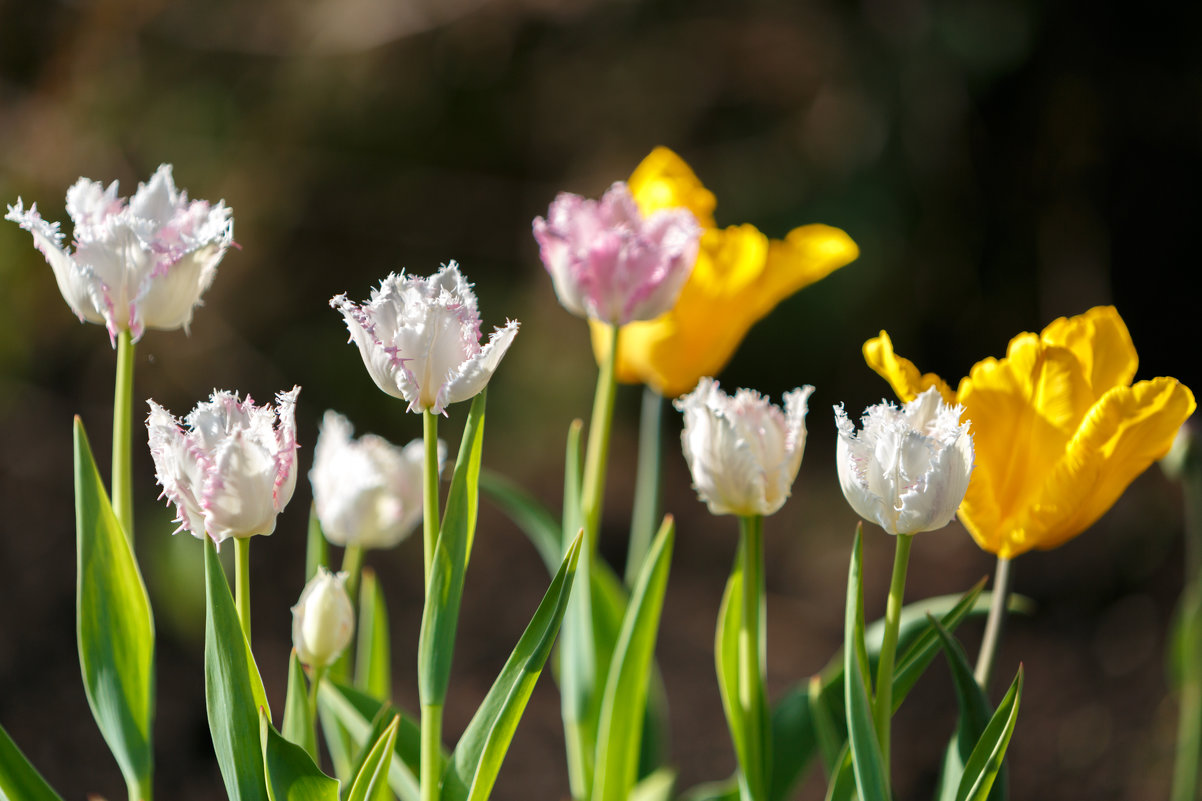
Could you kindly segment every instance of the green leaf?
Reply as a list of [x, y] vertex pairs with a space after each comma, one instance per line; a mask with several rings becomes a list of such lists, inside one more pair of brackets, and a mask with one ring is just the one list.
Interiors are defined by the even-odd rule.
[[362, 572], [359, 601], [358, 640], [355, 686], [373, 696], [382, 700], [390, 699], [391, 693], [390, 635], [386, 605], [381, 587], [373, 570], [365, 567]]
[[739, 549], [722, 597], [718, 615], [714, 649], [716, 670], [722, 704], [739, 765], [746, 764], [747, 755], [744, 734], [746, 729], [739, 700], [738, 637], [740, 620], [742, 615], [743, 579], [744, 575], [742, 549]]
[[281, 732], [284, 738], [304, 749], [315, 760], [318, 756], [315, 726], [308, 700], [306, 679], [297, 652], [293, 648], [289, 662], [289, 674]]
[[601, 702], [592, 793], [593, 801], [627, 801], [636, 779], [640, 741], [644, 719], [648, 685], [669, 570], [675, 531], [673, 518], [667, 515], [653, 543], [632, 593], [614, 653]]
[[[987, 698], [975, 679], [973, 670], [964, 651], [943, 626], [932, 618], [932, 626], [937, 635], [949, 665], [960, 710], [959, 720], [956, 731], [946, 753], [940, 779], [940, 788], [936, 797], [942, 801], [952, 801], [955, 797], [966, 762], [988, 723], [991, 712]], [[1005, 793], [994, 793], [995, 798], [1003, 798]]]
[[[398, 717], [399, 713], [391, 704], [383, 704], [372, 720], [367, 734], [359, 748], [359, 752], [353, 761], [352, 775], [357, 777], [371, 758], [374, 746]], [[373, 798], [378, 799], [386, 799], [392, 797], [388, 790], [388, 782], [377, 782]], [[343, 789], [342, 795], [344, 799], [350, 796], [351, 786], [349, 782]]]
[[828, 776], [832, 776], [837, 769], [846, 745], [846, 725], [838, 725], [831, 711], [831, 700], [838, 700], [839, 717], [844, 718], [842, 699], [832, 699], [830, 688], [824, 688], [820, 676], [813, 676], [810, 681], [808, 699], [814, 736], [821, 754], [824, 768]]
[[660, 768], [639, 781], [635, 786], [630, 794], [629, 801], [671, 801], [672, 793], [676, 779], [676, 774], [674, 770], [667, 768]]
[[0, 728], [0, 798], [4, 801], [63, 801], [60, 797], [46, 782], [40, 774], [28, 761], [1, 725]]
[[154, 626], [147, 591], [125, 534], [116, 518], [99, 475], [81, 419], [74, 418], [74, 464], [77, 534], [77, 627], [78, 649], [86, 696], [99, 729], [117, 761], [132, 797], [150, 797], [153, 765], [152, 724], [154, 713]]
[[215, 752], [230, 801], [266, 801], [267, 796], [261, 747], [259, 710], [270, 711], [261, 679], [249, 645], [243, 633], [230, 589], [212, 540], [206, 536], [204, 543], [206, 587], [205, 676], [207, 713]]
[[[387, 705], [352, 688], [327, 680], [319, 684], [318, 703], [324, 719], [343, 727], [359, 749], [375, 740], [369, 740], [373, 720], [379, 716], [382, 709], [392, 709], [391, 705]], [[420, 730], [413, 716], [402, 713], [388, 776], [389, 787], [403, 801], [420, 801], [420, 791], [418, 780], [420, 760]]]
[[485, 469], [480, 474], [480, 489], [527, 537], [534, 546], [550, 573], [554, 573], [560, 564], [562, 552], [560, 525], [546, 508], [530, 494], [509, 479], [496, 472]]
[[474, 397], [462, 437], [459, 455], [451, 481], [441, 528], [434, 549], [419, 638], [418, 654], [420, 699], [423, 706], [443, 705], [446, 697], [465, 575], [473, 538], [478, 492], [478, 478], [482, 447], [486, 391]]
[[306, 583], [316, 575], [318, 566], [329, 566], [328, 553], [328, 544], [323, 532], [321, 524], [316, 512], [315, 504], [311, 504], [310, 513], [308, 522], [306, 546], [306, 568], [305, 579]]
[[577, 536], [554, 579], [509, 658], [457, 744], [442, 780], [442, 797], [447, 801], [481, 801], [488, 798], [516, 728], [558, 633], [572, 586], [583, 538], [582, 534]]
[[976, 606], [986, 581], [982, 579], [970, 589], [937, 621], [932, 612], [926, 614], [927, 624], [901, 653], [894, 672], [892, 707], [895, 712], [939, 651], [942, 634], [938, 631], [941, 626], [945, 629], [944, 634], [955, 629]]
[[380, 787], [386, 784], [400, 720], [399, 713], [374, 742], [352, 784], [346, 801], [373, 801]]
[[270, 801], [339, 801], [339, 782], [327, 776], [317, 767], [309, 753], [277, 732], [272, 725], [265, 709], [260, 709], [260, 731], [263, 767], [266, 778], [267, 795]]
[[887, 801], [891, 798], [888, 779], [884, 769], [882, 756], [873, 723], [871, 704], [867, 688], [870, 678], [864, 643], [864, 628], [862, 582], [862, 527], [858, 524], [850, 563], [845, 618], [845, 662], [844, 667], [845, 681], [844, 692], [850, 751], [857, 789], [862, 801]]
[[1021, 698], [1023, 679], [1023, 669], [1021, 664], [1013, 682], [969, 757], [956, 796], [956, 801], [985, 801], [1002, 766], [1004, 758], [1016, 721]]
[[731, 778], [717, 782], [709, 782], [692, 787], [680, 797], [682, 801], [739, 801], [740, 796], [738, 784], [735, 778]]
[[851, 801], [856, 798], [856, 782], [850, 750], [847, 744], [844, 744], [832, 767], [831, 776], [828, 786], [826, 801]]

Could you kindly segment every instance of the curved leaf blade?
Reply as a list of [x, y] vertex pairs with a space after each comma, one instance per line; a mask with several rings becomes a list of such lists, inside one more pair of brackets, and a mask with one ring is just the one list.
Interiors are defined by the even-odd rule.
[[1002, 766], [1004, 758], [1016, 721], [1021, 698], [1024, 673], [1021, 664], [1014, 680], [973, 750], [966, 764], [956, 797], [956, 801], [985, 801]]
[[360, 769], [350, 788], [346, 801], [370, 801], [375, 798], [378, 789], [386, 783], [401, 717], [398, 713], [374, 743], [366, 756]]
[[851, 759], [858, 792], [862, 801], [890, 801], [889, 779], [885, 774], [880, 746], [876, 738], [867, 686], [870, 680], [864, 642], [864, 626], [862, 592], [862, 526], [857, 526], [849, 570], [845, 620], [845, 632], [844, 693]]
[[265, 709], [260, 709], [260, 732], [263, 766], [266, 779], [267, 794], [270, 801], [339, 801], [339, 781], [327, 776], [317, 767], [309, 753], [300, 746], [288, 740], [274, 729]]
[[306, 679], [297, 652], [293, 648], [289, 662], [289, 672], [281, 734], [286, 740], [301, 747], [313, 758], [317, 758], [317, 747], [315, 726], [308, 700]]
[[[393, 708], [352, 688], [327, 680], [320, 683], [318, 690], [318, 702], [323, 721], [343, 726], [356, 747], [365, 748], [374, 741], [371, 737], [373, 722], [383, 710]], [[420, 730], [412, 716], [402, 712], [388, 775], [389, 786], [401, 801], [420, 801], [418, 778], [420, 759]]]
[[61, 797], [55, 792], [26, 758], [2, 726], [0, 726], [0, 799], [7, 801], [62, 801]]
[[391, 698], [391, 676], [390, 637], [387, 608], [380, 584], [374, 571], [368, 568], [362, 570], [359, 600], [358, 635], [355, 684], [357, 688], [382, 701]]

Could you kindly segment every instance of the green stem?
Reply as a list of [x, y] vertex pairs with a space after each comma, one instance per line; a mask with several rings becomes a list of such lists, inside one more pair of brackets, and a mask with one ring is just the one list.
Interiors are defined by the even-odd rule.
[[124, 530], [127, 538], [131, 545], [134, 539], [131, 464], [133, 370], [134, 362], [134, 345], [129, 330], [119, 332], [117, 343], [117, 358], [113, 410], [113, 432], [111, 488], [114, 513]]
[[442, 770], [441, 757], [441, 733], [443, 708], [441, 704], [421, 705], [420, 767], [420, 801], [438, 801], [440, 794], [440, 783]]
[[[345, 588], [353, 606], [358, 608], [358, 591], [362, 569], [364, 553], [362, 546], [351, 544], [344, 549], [341, 567], [341, 572], [345, 572], [348, 576], [345, 584]], [[352, 649], [347, 647], [329, 669], [330, 675], [336, 680], [344, 680], [352, 675]]]
[[250, 587], [250, 546], [251, 538], [234, 538], [235, 548], [235, 605], [242, 628], [248, 644], [251, 640]]
[[763, 574], [763, 521], [760, 515], [740, 517], [740, 544], [744, 572], [742, 586], [743, 592], [738, 640], [738, 682], [739, 702], [745, 727], [744, 735], [747, 764], [742, 766], [746, 785], [753, 801], [761, 801], [766, 798], [767, 756], [768, 752], [765, 684], [765, 665], [764, 618], [765, 592]]
[[320, 682], [325, 678], [327, 670], [325, 666], [314, 666], [311, 678], [308, 695], [308, 703], [309, 719], [311, 726], [308, 739], [305, 745], [315, 763], [320, 764], [317, 743], [317, 730], [318, 722], [317, 701]]
[[1196, 431], [1187, 425], [1186, 432], [1189, 437], [1181, 476], [1184, 506], [1185, 564], [1185, 585], [1178, 606], [1176, 625], [1180, 647], [1170, 649], [1168, 657], [1178, 663], [1174, 666], [1181, 678], [1179, 701], [1179, 715], [1171, 794], [1172, 801], [1192, 801], [1197, 797], [1199, 762], [1202, 752], [1202, 650], [1196, 633], [1202, 613], [1202, 458]]
[[1010, 589], [1011, 560], [999, 557], [997, 563], [990, 605], [984, 634], [975, 669], [975, 677], [979, 686], [987, 693], [992, 677], [997, 652], [1003, 632]]
[[892, 691], [894, 662], [909, 559], [913, 535], [899, 534], [897, 538], [893, 570], [887, 602], [885, 627], [878, 665], [874, 712], [874, 720], [886, 775], [888, 775], [890, 762], [890, 735], [892, 711]]
[[438, 449], [438, 416], [428, 409], [423, 411], [423, 431], [425, 450], [425, 457], [423, 469], [423, 527], [424, 587], [428, 588], [433, 557], [440, 526], [439, 496]]
[[655, 532], [660, 500], [660, 473], [662, 458], [661, 423], [664, 398], [654, 389], [647, 385], [644, 389], [641, 407], [636, 479], [630, 537], [624, 579], [627, 586], [632, 588], [637, 578]]
[[131, 783], [127, 786], [129, 801], [152, 801], [152, 782], [148, 776], [144, 782], [140, 781]]
[[609, 353], [600, 366], [588, 436], [582, 487], [582, 511], [584, 520], [585, 546], [590, 549], [590, 553], [596, 553], [605, 483], [605, 477], [616, 390], [616, 358], [621, 328], [613, 325]]
[[[1186, 652], [1182, 654], [1186, 664], [1180, 666], [1182, 671], [1182, 684], [1179, 696], [1179, 715], [1171, 794], [1171, 801], [1194, 801], [1197, 796], [1199, 758], [1202, 753], [1202, 683], [1198, 681], [1199, 666], [1196, 653], [1198, 645], [1189, 642], [1182, 650]], [[1196, 614], [1197, 606], [1186, 605], [1185, 614]], [[1194, 589], [1187, 588], [1187, 594]]]

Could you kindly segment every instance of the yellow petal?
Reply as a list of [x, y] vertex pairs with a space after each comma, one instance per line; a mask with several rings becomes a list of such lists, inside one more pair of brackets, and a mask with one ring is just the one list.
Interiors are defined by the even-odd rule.
[[1130, 385], [1138, 365], [1138, 358], [1127, 327], [1113, 306], [1092, 308], [1083, 314], [1068, 318], [1060, 318], [1047, 325], [1040, 336], [1045, 343], [1064, 347], [1072, 351], [1081, 363], [1095, 398], [1099, 398], [1112, 387]]
[[713, 193], [706, 189], [686, 162], [670, 149], [662, 146], [655, 148], [635, 169], [627, 183], [644, 216], [658, 210], [684, 207], [691, 211], [703, 228], [715, 228], [713, 214], [716, 203]]
[[757, 290], [755, 301], [760, 317], [764, 316], [781, 301], [801, 289], [820, 280], [859, 257], [859, 248], [849, 235], [840, 229], [820, 224], [812, 224], [792, 229], [783, 240], [773, 240], [770, 244], [763, 279]]
[[908, 402], [932, 386], [937, 387], [946, 404], [957, 404], [957, 396], [939, 376], [933, 373], [922, 374], [912, 362], [895, 354], [891, 340], [886, 332], [882, 330], [879, 336], [865, 342], [862, 351], [867, 364], [888, 382], [901, 401]]

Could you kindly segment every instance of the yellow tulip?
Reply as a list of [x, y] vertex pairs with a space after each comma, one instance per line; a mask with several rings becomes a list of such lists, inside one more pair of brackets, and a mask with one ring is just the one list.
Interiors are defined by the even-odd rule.
[[[628, 184], [644, 215], [661, 209], [684, 207], [692, 212], [704, 229], [696, 264], [673, 309], [654, 320], [629, 323], [622, 328], [616, 367], [618, 380], [627, 383], [645, 383], [670, 398], [692, 390], [701, 377], [716, 375], [726, 365], [752, 325], [770, 312], [781, 300], [855, 259], [859, 253], [857, 245], [840, 229], [815, 224], [795, 228], [782, 240], [770, 240], [751, 224], [717, 228], [713, 216], [716, 199], [700, 182], [689, 166], [674, 151], [658, 146], [635, 170]], [[599, 363], [609, 354], [610, 326], [591, 321], [593, 349]]]
[[1114, 307], [1097, 307], [1075, 317], [1057, 319], [1037, 335], [1026, 331], [1011, 339], [1005, 358], [979, 361], [954, 391], [935, 374], [921, 374], [913, 363], [896, 355], [885, 331], [863, 345], [866, 362], [892, 385], [899, 398], [906, 402], [928, 387], [936, 386], [948, 403], [959, 403], [971, 424], [977, 453], [974, 473], [958, 516], [981, 548], [1007, 560], [1034, 548], [1051, 550], [1079, 534], [1109, 509], [1127, 487], [1149, 465], [1166, 454], [1180, 426], [1195, 410], [1194, 394], [1175, 379], [1163, 377], [1131, 384], [1138, 360], [1128, 329]]

